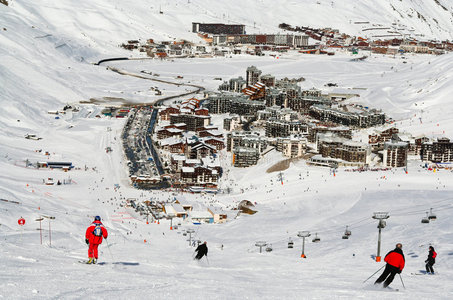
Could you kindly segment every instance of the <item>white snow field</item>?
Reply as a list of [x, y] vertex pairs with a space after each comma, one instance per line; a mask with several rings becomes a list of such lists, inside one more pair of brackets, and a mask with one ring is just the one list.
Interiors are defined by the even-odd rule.
[[[185, 88], [119, 75], [106, 69], [108, 65], [136, 73], [147, 70], [161, 74], [160, 78], [169, 79], [181, 74], [185, 80], [214, 91], [220, 82], [215, 77], [225, 80], [245, 73], [246, 67], [253, 65], [278, 77], [305, 77], [303, 88], [317, 87], [326, 91], [324, 84], [335, 81], [341, 88], [360, 88], [359, 96], [349, 101], [383, 109], [401, 130], [416, 135], [453, 138], [453, 101], [453, 56], [408, 55], [396, 58], [373, 55], [363, 62], [350, 62], [351, 54], [340, 52], [331, 57], [298, 55], [290, 52], [278, 58], [238, 55], [231, 58], [187, 59], [168, 61], [145, 60], [109, 63], [98, 66], [92, 64], [100, 59], [135, 55], [116, 46], [129, 39], [163, 39], [184, 38], [198, 42], [198, 37], [190, 31], [192, 22], [242, 22], [251, 31], [278, 32], [278, 23], [338, 28], [353, 35], [362, 32], [354, 20], [391, 24], [395, 20], [427, 36], [442, 39], [452, 37], [451, 3], [445, 0], [431, 1], [322, 1], [223, 1], [30, 1], [12, 0], [8, 6], [0, 4], [0, 208], [0, 299], [396, 299], [453, 299], [453, 174], [450, 170], [428, 171], [417, 158], [411, 158], [407, 173], [401, 169], [371, 172], [349, 172], [341, 167], [334, 176], [328, 169], [308, 166], [302, 160], [294, 162], [283, 173], [283, 185], [278, 179], [278, 173], [265, 173], [268, 168], [284, 158], [275, 151], [268, 154], [254, 167], [239, 169], [231, 167], [229, 153], [223, 152], [221, 158], [225, 173], [220, 187], [233, 189], [230, 194], [200, 195], [138, 190], [130, 187], [120, 135], [126, 120], [95, 117], [103, 107], [79, 102], [106, 97], [122, 98], [136, 103], [153, 102], [158, 98], [149, 89], [157, 85], [166, 96], [184, 92]], [[195, 225], [183, 221], [177, 230], [170, 230], [169, 220], [147, 224], [145, 218], [120, 204], [127, 198], [165, 200], [177, 197], [200, 207], [212, 204], [228, 209], [245, 199], [255, 202], [258, 212], [253, 216], [229, 214], [227, 223]], [[377, 211], [388, 211], [390, 216], [382, 233], [381, 256], [402, 242], [407, 266], [391, 285], [393, 290], [372, 286], [379, 273], [365, 283], [366, 279], [385, 264], [374, 261], [377, 248], [377, 221], [370, 217]], [[100, 245], [99, 265], [86, 265], [87, 247], [84, 241], [85, 231], [96, 215], [101, 215], [110, 237]], [[192, 261], [193, 249], [182, 232], [194, 228], [194, 238], [208, 242], [209, 254], [199, 262]], [[33, 163], [40, 161], [71, 161], [76, 168], [68, 172], [26, 168], [26, 159]], [[423, 268], [430, 244], [439, 253], [434, 266], [437, 275], [415, 276]], [[47, 111], [61, 110], [67, 103], [79, 106], [81, 111], [62, 115], [58, 119]], [[304, 229], [312, 233], [305, 244], [306, 259], [300, 258], [302, 240], [296, 234]], [[422, 225], [421, 219], [431, 207], [438, 219]], [[259, 253], [256, 241], [271, 243], [274, 251]], [[73, 183], [56, 186], [42, 183], [49, 178]], [[42, 216], [56, 218], [42, 220], [42, 243], [37, 219]], [[353, 234], [346, 240], [341, 238], [347, 224]], [[24, 139], [25, 134], [36, 134], [41, 140]], [[296, 243], [292, 250], [287, 247], [289, 237]], [[22, 227], [16, 222], [21, 216], [27, 221]], [[427, 23], [418, 18], [415, 9], [424, 15]], [[313, 244], [312, 239], [317, 232], [321, 241]], [[111, 147], [113, 151], [106, 154], [105, 147]], [[212, 118], [220, 124], [221, 116]]]

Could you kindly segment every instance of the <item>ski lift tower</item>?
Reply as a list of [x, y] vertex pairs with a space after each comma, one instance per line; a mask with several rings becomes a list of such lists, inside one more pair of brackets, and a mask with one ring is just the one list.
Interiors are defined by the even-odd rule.
[[379, 220], [379, 222], [377, 228], [379, 229], [378, 238], [377, 254], [376, 258], [376, 262], [380, 262], [381, 260], [380, 252], [381, 240], [381, 229], [386, 227], [386, 223], [384, 220], [389, 218], [388, 212], [374, 212], [374, 214], [372, 218], [375, 219]]
[[302, 246], [302, 251], [301, 258], [306, 258], [306, 256], [304, 252], [305, 240], [305, 238], [310, 236], [311, 234], [310, 235], [309, 231], [299, 231], [298, 233], [298, 237], [302, 237], [303, 241]]
[[260, 248], [260, 253], [262, 253], [262, 247], [266, 246], [268, 244], [264, 241], [258, 241], [255, 243], [255, 247], [256, 246]]
[[194, 234], [195, 230], [191, 229], [187, 229], [187, 231], [186, 231], [189, 235], [189, 246], [191, 246], [192, 242], [192, 236], [191, 236], [193, 232]]

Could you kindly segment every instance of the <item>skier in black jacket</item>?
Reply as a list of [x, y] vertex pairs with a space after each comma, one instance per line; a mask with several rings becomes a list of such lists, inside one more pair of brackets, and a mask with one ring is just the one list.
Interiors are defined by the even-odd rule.
[[425, 260], [426, 266], [426, 271], [429, 275], [429, 273], [434, 274], [433, 266], [435, 263], [435, 259], [437, 255], [437, 254], [432, 246], [429, 247], [429, 252], [427, 260]]
[[195, 252], [197, 252], [197, 253], [194, 259], [200, 260], [202, 257], [206, 255], [207, 257], [208, 250], [207, 246], [207, 242], [205, 241], [204, 243], [200, 245], [196, 248]]

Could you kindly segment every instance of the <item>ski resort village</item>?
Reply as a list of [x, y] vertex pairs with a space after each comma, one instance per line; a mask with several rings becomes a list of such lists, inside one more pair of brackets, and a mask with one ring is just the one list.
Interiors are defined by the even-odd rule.
[[453, 299], [453, 117], [453, 7], [449, 0], [384, 0], [371, 3], [346, 0], [251, 0], [227, 2], [207, 0], [173, 1], [58, 1], [0, 0], [0, 125], [0, 265], [0, 299]]

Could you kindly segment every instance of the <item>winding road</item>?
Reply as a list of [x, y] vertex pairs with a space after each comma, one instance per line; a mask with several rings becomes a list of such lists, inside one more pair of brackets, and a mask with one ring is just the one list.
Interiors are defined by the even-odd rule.
[[[159, 99], [151, 103], [145, 104], [136, 104], [139, 106], [153, 106], [153, 107], [162, 105], [165, 101], [177, 98], [199, 93], [205, 90], [204, 87], [192, 84], [179, 83], [165, 80], [148, 77], [144, 75], [130, 72], [124, 70], [109, 66], [107, 66], [107, 69], [112, 71], [121, 75], [130, 76], [146, 80], [149, 80], [172, 85], [192, 87], [196, 89], [195, 90], [176, 95], [159, 98]], [[160, 158], [157, 151], [155, 149], [151, 139], [151, 136], [154, 131], [155, 124], [157, 123], [158, 108], [153, 108], [153, 110], [149, 124], [148, 128], [147, 133], [146, 141], [153, 157], [154, 162], [159, 173], [159, 175], [164, 175], [164, 170]], [[103, 63], [111, 61], [138, 60], [141, 59], [117, 58], [111, 58], [107, 59], [104, 59], [94, 64], [96, 65], [100, 65]], [[169, 186], [168, 182], [165, 181], [155, 187], [157, 189], [161, 189], [168, 188]], [[128, 155], [134, 155], [131, 153], [125, 153]], [[143, 70], [142, 73], [147, 74]]]

